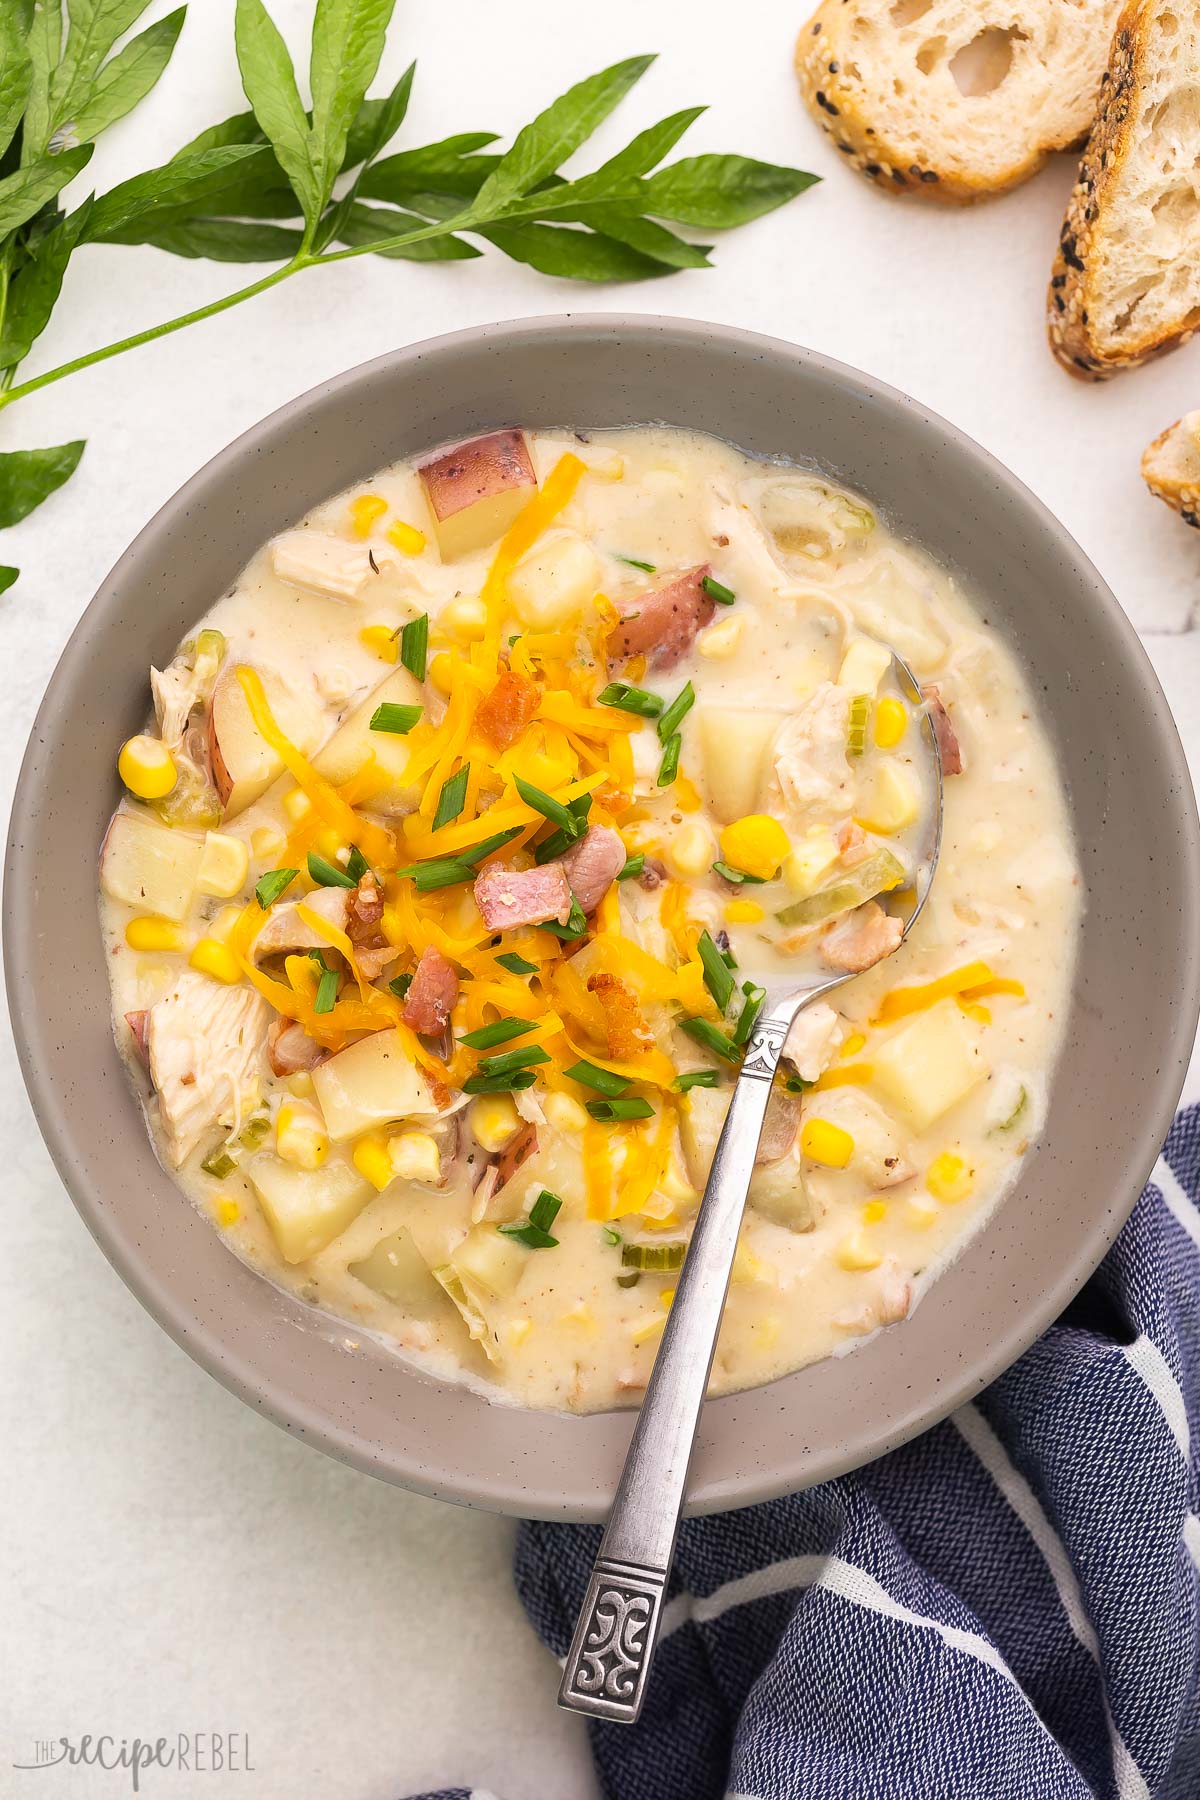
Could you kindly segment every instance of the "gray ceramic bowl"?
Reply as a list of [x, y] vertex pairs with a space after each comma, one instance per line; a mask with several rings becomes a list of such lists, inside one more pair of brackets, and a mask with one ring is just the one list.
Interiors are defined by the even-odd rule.
[[7, 859], [5, 942], [10, 1004], [25, 1077], [53, 1160], [85, 1221], [127, 1284], [176, 1340], [228, 1387], [290, 1431], [360, 1468], [420, 1491], [527, 1516], [594, 1519], [603, 1515], [631, 1430], [627, 1412], [578, 1418], [513, 1410], [427, 1378], [367, 1342], [349, 1351], [337, 1326], [284, 1296], [238, 1262], [159, 1168], [114, 1046], [94, 898], [97, 847], [117, 796], [112, 752], [146, 715], [148, 661], [162, 662], [259, 545], [319, 501], [383, 465], [440, 442], [510, 423], [610, 426], [655, 419], [716, 433], [756, 453], [814, 460], [879, 503], [897, 526], [965, 576], [1021, 656], [1062, 760], [1089, 893], [1071, 1015], [1046, 1130], [1001, 1209], [908, 1320], [854, 1353], [706, 1407], [692, 1473], [691, 1508], [703, 1512], [770, 1497], [854, 1467], [909, 1438], [973, 1395], [1052, 1321], [1097, 1263], [1134, 1203], [1170, 1121], [1192, 1044], [1200, 993], [1200, 835], [1186, 764], [1166, 703], [1137, 639], [1113, 597], [1070, 537], [1014, 478], [944, 421], [870, 379], [800, 348], [716, 326], [648, 318], [568, 315], [484, 328], [400, 351], [316, 388], [243, 436], [194, 477], [147, 526], [101, 587], [65, 651], [35, 725], [18, 787]]

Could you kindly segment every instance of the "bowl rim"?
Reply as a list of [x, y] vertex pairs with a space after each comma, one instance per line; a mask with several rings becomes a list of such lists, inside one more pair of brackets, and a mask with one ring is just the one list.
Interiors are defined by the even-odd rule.
[[[1193, 892], [1200, 886], [1200, 817], [1178, 728], [1143, 645], [1115, 596], [1079, 544], [1043, 502], [992, 454], [952, 423], [901, 390], [834, 358], [781, 338], [702, 320], [641, 313], [565, 312], [486, 323], [421, 340], [328, 377], [251, 425], [209, 459], [152, 515], [99, 585], [64, 646], [34, 720], [15, 786], [4, 871], [3, 948], [8, 1003], [18, 1060], [39, 1128], [73, 1204], [109, 1262], [147, 1311], [178, 1345], [230, 1391], [275, 1423], [349, 1465], [426, 1495], [525, 1517], [602, 1519], [608, 1497], [569, 1500], [507, 1472], [472, 1473], [398, 1450], [381, 1457], [361, 1432], [305, 1398], [289, 1401], [273, 1394], [241, 1347], [231, 1348], [177, 1289], [151, 1277], [132, 1243], [125, 1242], [80, 1165], [74, 1129], [37, 1057], [32, 949], [38, 934], [26, 850], [46, 778], [37, 767], [39, 741], [58, 715], [58, 699], [80, 646], [89, 639], [110, 592], [137, 569], [145, 544], [189, 512], [218, 468], [260, 453], [320, 401], [385, 376], [394, 380], [423, 360], [515, 338], [538, 340], [574, 331], [620, 334], [641, 340], [719, 341], [752, 353], [781, 356], [833, 378], [852, 396], [904, 408], [961, 454], [1006, 500], [1037, 520], [1089, 579], [1095, 601], [1150, 699], [1156, 739], [1174, 779]], [[689, 1497], [687, 1512], [697, 1514], [768, 1500], [863, 1465], [933, 1426], [1002, 1373], [1048, 1327], [1092, 1273], [1123, 1226], [1155, 1164], [1185, 1080], [1200, 1010], [1200, 909], [1188, 908], [1190, 980], [1171, 1012], [1168, 1048], [1132, 1133], [1122, 1144], [1129, 1193], [1093, 1217], [1074, 1254], [1008, 1329], [991, 1337], [988, 1353], [953, 1371], [934, 1395], [896, 1415], [891, 1431], [864, 1457], [855, 1446], [824, 1457], [820, 1469], [808, 1474], [782, 1464], [775, 1476], [714, 1478]], [[708, 1402], [719, 1409], [736, 1395]]]

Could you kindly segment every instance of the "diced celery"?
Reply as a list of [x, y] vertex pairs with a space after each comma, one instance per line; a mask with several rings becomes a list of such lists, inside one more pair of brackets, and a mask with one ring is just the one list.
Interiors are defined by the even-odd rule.
[[622, 1245], [621, 1258], [623, 1267], [641, 1272], [650, 1271], [663, 1272], [677, 1269], [682, 1266], [686, 1251], [686, 1243], [682, 1241], [649, 1243], [626, 1243]]
[[868, 724], [871, 706], [871, 700], [869, 694], [861, 693], [853, 696], [849, 708], [847, 742], [848, 752], [851, 756], [862, 756], [866, 749]]
[[779, 923], [787, 927], [813, 925], [857, 907], [880, 894], [902, 885], [906, 878], [905, 870], [899, 859], [888, 850], [880, 849], [836, 881], [820, 889], [809, 897], [790, 904], [775, 915]]
[[223, 1144], [208, 1154], [200, 1164], [202, 1171], [217, 1179], [225, 1179], [237, 1166], [236, 1159], [230, 1155]]

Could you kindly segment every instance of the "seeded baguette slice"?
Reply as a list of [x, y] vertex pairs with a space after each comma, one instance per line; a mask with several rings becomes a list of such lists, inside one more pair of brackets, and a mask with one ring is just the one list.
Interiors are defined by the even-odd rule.
[[1120, 0], [825, 0], [801, 31], [795, 57], [802, 94], [819, 123], [851, 165], [888, 191], [918, 190], [941, 201], [965, 203], [1010, 189], [1036, 173], [1050, 153], [1082, 142], [1091, 125]]
[[1142, 474], [1151, 492], [1180, 514], [1187, 525], [1200, 528], [1200, 409], [1185, 415], [1157, 437], [1147, 448], [1142, 457]]
[[1129, 0], [1118, 21], [1096, 120], [1066, 213], [1048, 295], [1048, 334], [1053, 353], [1069, 372], [1082, 379], [1101, 380], [1184, 343], [1200, 325], [1200, 202], [1194, 182], [1200, 130], [1200, 26], [1195, 7], [1167, 4], [1162, 0]]

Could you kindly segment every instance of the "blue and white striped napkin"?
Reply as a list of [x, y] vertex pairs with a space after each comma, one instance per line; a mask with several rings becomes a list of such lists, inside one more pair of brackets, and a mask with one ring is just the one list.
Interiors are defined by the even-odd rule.
[[[683, 1525], [663, 1635], [639, 1725], [593, 1724], [591, 1741], [601, 1788], [608, 1800], [1056, 1800], [1200, 1800], [1200, 1345], [1200, 1106], [1179, 1115], [1151, 1180], [1103, 1265], [1055, 1326], [982, 1396], [919, 1439], [864, 1469], [806, 1493]], [[533, 1624], [555, 1655], [564, 1656], [599, 1538], [599, 1528], [525, 1523], [516, 1552], [516, 1582]], [[467, 1789], [425, 1800], [467, 1800]]]

